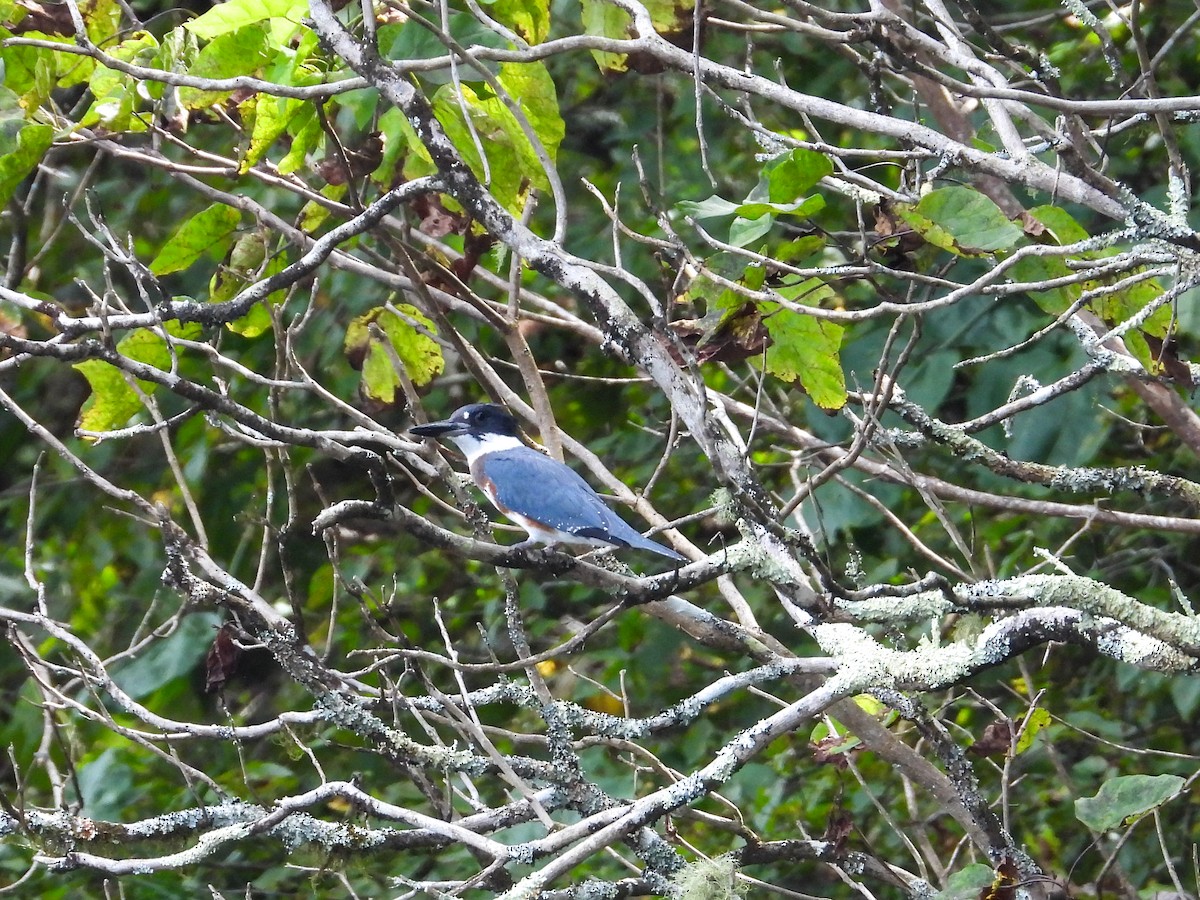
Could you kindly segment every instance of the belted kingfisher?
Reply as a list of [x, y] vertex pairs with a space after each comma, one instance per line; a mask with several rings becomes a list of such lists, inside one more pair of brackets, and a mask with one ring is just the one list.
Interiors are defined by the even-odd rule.
[[498, 510], [528, 533], [528, 539], [514, 546], [569, 544], [628, 547], [650, 551], [674, 560], [688, 562], [685, 556], [645, 537], [615, 514], [580, 475], [563, 463], [542, 454], [520, 442], [516, 420], [501, 406], [479, 403], [461, 407], [446, 420], [413, 427], [409, 432], [419, 436], [451, 439], [466, 456], [472, 478]]

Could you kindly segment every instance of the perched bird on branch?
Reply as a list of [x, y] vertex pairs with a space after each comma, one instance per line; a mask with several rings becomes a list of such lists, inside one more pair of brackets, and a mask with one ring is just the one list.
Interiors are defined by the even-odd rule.
[[412, 435], [452, 440], [465, 455], [474, 481], [501, 513], [529, 533], [528, 539], [514, 546], [523, 548], [539, 544], [553, 546], [557, 544], [636, 548], [686, 563], [686, 557], [642, 535], [613, 512], [579, 474], [567, 466], [530, 448], [519, 439], [516, 420], [502, 407], [492, 404], [470, 404], [455, 411], [448, 419], [411, 428]]

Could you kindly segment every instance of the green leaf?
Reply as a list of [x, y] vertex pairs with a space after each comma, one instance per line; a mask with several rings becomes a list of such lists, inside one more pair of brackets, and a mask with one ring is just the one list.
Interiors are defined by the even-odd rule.
[[219, 253], [223, 251], [230, 237], [239, 225], [241, 216], [239, 211], [222, 203], [214, 203], [185, 222], [165, 244], [150, 265], [151, 272], [159, 276], [187, 269], [205, 253]]
[[[302, 207], [297, 223], [300, 229], [308, 234], [314, 234], [331, 215], [331, 210], [325, 205], [311, 199]], [[341, 200], [349, 190], [348, 184], [327, 184], [318, 192], [323, 196], [336, 201]]]
[[[1061, 257], [1029, 256], [1018, 260], [1008, 269], [1012, 278], [1021, 282], [1036, 283], [1067, 276], [1073, 273]], [[1082, 291], [1082, 285], [1078, 283], [1071, 285], [1056, 287], [1038, 291], [1030, 290], [1029, 295], [1040, 308], [1049, 315], [1059, 315], [1071, 306], [1079, 297]]]
[[[846, 403], [847, 393], [840, 358], [840, 351], [844, 330], [840, 324], [787, 309], [775, 302], [759, 303], [765, 325], [773, 343], [766, 351], [766, 365], [768, 372], [785, 381], [799, 381], [815, 404], [826, 410], [840, 409]], [[809, 279], [799, 285], [778, 291], [780, 295], [801, 304], [815, 306], [822, 300], [834, 297], [833, 290], [818, 279]]]
[[1087, 232], [1071, 215], [1061, 208], [1049, 205], [1044, 205], [1031, 208], [1027, 214], [1045, 227], [1050, 235], [1059, 246], [1086, 240], [1089, 236]]
[[133, 788], [133, 773], [129, 766], [120, 760], [121, 755], [115, 747], [105, 750], [96, 758], [83, 765], [78, 772], [78, 785], [83, 805], [81, 813], [91, 818], [102, 820], [119, 820], [128, 808], [128, 799]]
[[990, 866], [982, 863], [968, 864], [961, 870], [952, 874], [946, 881], [946, 887], [934, 895], [934, 900], [976, 900], [989, 895], [984, 893], [996, 882], [996, 874]]
[[[402, 24], [391, 24], [380, 27], [378, 37], [381, 55], [389, 59], [404, 60], [419, 60], [444, 57], [448, 50], [438, 35], [416, 23], [406, 22]], [[498, 49], [509, 49], [509, 43], [493, 29], [486, 26], [469, 13], [451, 13], [448, 22], [448, 32], [462, 46], [477, 46]], [[428, 85], [450, 84], [453, 78], [450, 68], [446, 67], [415, 73], [418, 79]], [[474, 66], [458, 66], [458, 77], [462, 83], [478, 83], [484, 79]], [[495, 74], [500, 69], [494, 62], [481, 61], [485, 69]]]
[[[92, 393], [84, 403], [77, 427], [86, 431], [104, 432], [123, 427], [142, 407], [141, 400], [119, 369], [102, 360], [85, 360], [72, 366], [88, 380]], [[165, 371], [171, 367], [172, 356], [165, 339], [149, 329], [140, 329], [132, 332], [118, 343], [116, 349], [123, 356]], [[187, 339], [195, 339], [203, 329], [197, 324], [166, 323], [168, 334]], [[155, 387], [154, 383], [138, 380], [139, 387], [149, 394]]]
[[[585, 34], [616, 39], [628, 39], [631, 20], [629, 14], [604, 0], [582, 0], [582, 22]], [[623, 72], [627, 70], [627, 54], [595, 50], [591, 50], [592, 56], [602, 73]]]
[[923, 197], [916, 207], [896, 206], [904, 219], [929, 242], [958, 255], [976, 255], [1011, 248], [1023, 235], [1022, 229], [1010, 221], [995, 203], [977, 190], [961, 186], [951, 186], [932, 191]]
[[[1130, 286], [1102, 296], [1091, 302], [1091, 308], [1108, 323], [1115, 323], [1121, 322], [1142, 312], [1146, 306], [1159, 298], [1163, 293], [1163, 288], [1157, 279], [1145, 279]], [[1168, 305], [1159, 309], [1140, 325], [1140, 330], [1144, 333], [1160, 338], [1166, 337], [1172, 320], [1172, 312]], [[1145, 365], [1147, 360], [1138, 358]]]
[[352, 364], [362, 370], [361, 389], [364, 395], [387, 404], [394, 404], [396, 389], [400, 382], [391, 354], [370, 328], [375, 323], [391, 347], [409, 379], [417, 386], [425, 385], [444, 370], [444, 359], [437, 343], [413, 324], [419, 325], [425, 332], [436, 333], [434, 323], [409, 304], [397, 304], [399, 314], [385, 307], [377, 307], [352, 321], [347, 331], [344, 349]]
[[290, 174], [300, 169], [305, 165], [308, 154], [314, 151], [320, 146], [323, 135], [323, 131], [314, 106], [306, 103], [289, 124], [287, 130], [292, 136], [291, 147], [277, 167], [279, 173], [285, 175]]
[[851, 698], [858, 707], [871, 716], [878, 718], [891, 711], [889, 707], [872, 695], [868, 694], [858, 694]]
[[[246, 287], [259, 279], [278, 273], [286, 267], [286, 259], [280, 254], [268, 258], [268, 249], [265, 236], [258, 230], [240, 236], [231, 249], [227, 257], [210, 280], [208, 303], [218, 303], [230, 300]], [[287, 295], [285, 290], [277, 290], [252, 306], [247, 313], [226, 325], [227, 329], [248, 339], [257, 337], [272, 328], [271, 305], [281, 303]]]
[[214, 639], [216, 628], [221, 624], [221, 615], [215, 612], [201, 612], [187, 616], [171, 635], [152, 644], [112, 675], [117, 686], [136, 700], [142, 699], [173, 680], [187, 675], [205, 656]]
[[5, 117], [0, 122], [0, 206], [6, 204], [16, 189], [30, 172], [35, 169], [53, 142], [54, 130], [50, 125], [37, 124], [14, 117]]
[[[261, 25], [251, 24], [230, 33], [221, 34], [202, 48], [188, 72], [192, 76], [204, 78], [223, 79], [258, 73], [268, 62], [274, 49], [267, 30]], [[201, 109], [220, 103], [229, 96], [229, 92], [205, 91], [195, 88], [179, 88], [179, 101], [189, 109]], [[213, 9], [222, 9], [228, 3]]]
[[158, 56], [152, 66], [168, 71], [184, 71], [190, 69], [199, 53], [198, 42], [195, 35], [182, 26], [178, 26], [167, 34], [163, 36]]
[[123, 427], [141, 408], [141, 402], [136, 393], [128, 384], [120, 370], [101, 360], [86, 360], [72, 365], [87, 381], [92, 392], [82, 407], [77, 426], [82, 431], [105, 432]]
[[[142, 83], [128, 74], [97, 65], [87, 82], [95, 100], [81, 121], [84, 126], [92, 127], [98, 124], [111, 131], [142, 132], [146, 127], [143, 121], [132, 114], [145, 102], [139, 91]], [[139, 31], [110, 51], [113, 56], [124, 61], [141, 65], [153, 65], [160, 49], [156, 39], [147, 32]]]
[[756, 201], [751, 201], [740, 204], [737, 208], [738, 215], [744, 218], [756, 218], [768, 213], [779, 215], [785, 214], [790, 215], [807, 216], [819, 211], [825, 207], [824, 197], [812, 196], [796, 202], [779, 203]]
[[310, 108], [305, 101], [286, 98], [275, 97], [265, 93], [257, 93], [246, 105], [251, 106], [253, 110], [250, 142], [239, 166], [239, 175], [247, 172], [264, 157], [267, 151], [288, 128], [296, 118]]
[[103, 46], [109, 43], [111, 38], [117, 34], [121, 26], [123, 11], [116, 0], [94, 0], [88, 3], [80, 3], [79, 8], [84, 20], [87, 33], [89, 37], [94, 43]]
[[798, 264], [817, 254], [826, 247], [826, 238], [819, 234], [812, 234], [803, 236], [780, 246], [772, 254], [773, 258], [781, 262]]
[[[777, 215], [790, 215], [807, 216], [824, 209], [825, 201], [820, 195], [797, 200], [793, 199], [786, 202], [775, 202], [759, 199], [749, 199], [738, 204], [713, 195], [702, 201], [680, 201], [675, 205], [678, 210], [697, 219], [717, 218], [732, 214], [736, 216], [730, 227], [729, 242], [735, 246], [743, 247], [755, 242], [768, 233], [773, 226]], [[761, 193], [757, 188], [751, 196]]]
[[548, 0], [497, 0], [488, 6], [490, 14], [498, 21], [507, 26], [530, 44], [537, 44], [545, 40], [550, 27], [550, 10]]
[[1052, 717], [1046, 709], [1037, 708], [1026, 718], [1024, 726], [1015, 748], [1015, 754], [1019, 755], [1030, 748], [1041, 730], [1052, 723]]
[[[549, 182], [530, 141], [511, 112], [499, 97], [478, 93], [470, 85], [462, 84], [460, 91], [446, 84], [434, 94], [434, 111], [446, 132], [477, 177], [488, 182], [494, 196], [511, 212], [520, 212], [528, 185], [549, 191]], [[552, 80], [543, 65], [535, 64], [503, 64], [499, 78], [511, 97], [517, 98], [550, 157], [554, 158], [564, 132]], [[487, 157], [486, 170], [479, 155], [475, 138], [481, 142]], [[471, 118], [470, 129], [463, 117], [464, 103]]]
[[744, 247], [756, 242], [769, 233], [774, 224], [775, 218], [772, 214], [766, 213], [753, 218], [737, 216], [731, 224], [729, 232], [729, 243], [738, 247]]
[[769, 186], [769, 197], [772, 203], [791, 203], [797, 200], [824, 177], [833, 173], [833, 163], [823, 154], [801, 148], [797, 148], [786, 154], [771, 161], [764, 170]]
[[1175, 775], [1166, 774], [1153, 776], [1140, 775], [1120, 776], [1106, 781], [1095, 796], [1076, 799], [1075, 804], [1075, 814], [1078, 819], [1093, 830], [1104, 832], [1120, 826], [1132, 817], [1139, 816], [1160, 806], [1179, 792], [1185, 784], [1185, 779]]
[[212, 7], [203, 14], [185, 24], [186, 28], [202, 39], [208, 40], [231, 33], [245, 26], [261, 22], [271, 18], [282, 18], [298, 24], [309, 13], [307, 0], [230, 0]]
[[696, 219], [703, 219], [721, 217], [736, 214], [741, 207], [741, 204], [726, 200], [715, 194], [702, 201], [680, 201], [676, 204], [676, 208]]
[[[565, 125], [560, 113], [555, 84], [546, 67], [540, 62], [530, 63], [506, 63], [501, 66], [498, 78], [511, 97], [516, 100], [530, 125], [544, 147], [551, 161], [556, 160], [558, 148], [565, 135]], [[541, 166], [530, 148], [527, 163], [531, 166], [530, 177], [550, 190]], [[514, 118], [511, 127], [518, 130], [513, 142], [523, 145], [528, 143]], [[498, 99], [491, 102], [502, 104]]]

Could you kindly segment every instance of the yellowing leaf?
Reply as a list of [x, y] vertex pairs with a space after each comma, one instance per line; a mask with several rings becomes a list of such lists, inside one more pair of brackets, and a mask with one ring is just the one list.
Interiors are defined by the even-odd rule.
[[550, 13], [548, 0], [495, 0], [489, 7], [489, 13], [499, 21], [511, 28], [530, 44], [536, 44], [545, 40], [550, 24]]
[[[549, 181], [529, 139], [512, 112], [499, 97], [478, 92], [470, 85], [464, 84], [459, 91], [451, 85], [443, 85], [434, 95], [434, 111], [446, 132], [477, 177], [488, 182], [494, 196], [511, 212], [520, 212], [528, 185], [549, 191]], [[559, 111], [553, 82], [542, 63], [504, 64], [498, 77], [511, 97], [517, 100], [552, 162], [565, 131]], [[487, 166], [480, 158], [476, 138], [483, 145]], [[463, 115], [464, 102], [470, 118], [469, 128]]]
[[1015, 748], [1015, 753], [1019, 755], [1029, 749], [1040, 731], [1045, 727], [1051, 724], [1052, 718], [1047, 710], [1039, 708], [1032, 711], [1026, 719], [1024, 726]]
[[896, 207], [905, 220], [929, 242], [958, 255], [978, 255], [1010, 248], [1024, 235], [1022, 229], [1009, 220], [995, 203], [977, 190], [961, 186], [951, 186], [929, 192], [914, 208], [901, 205]]
[[626, 710], [620, 698], [607, 693], [595, 693], [583, 699], [582, 704], [587, 709], [616, 716], [622, 715]]
[[437, 332], [433, 323], [412, 305], [398, 304], [395, 312], [385, 307], [376, 307], [366, 314], [354, 319], [347, 330], [344, 349], [351, 363], [362, 371], [361, 389], [364, 395], [388, 404], [395, 403], [395, 392], [400, 381], [392, 355], [370, 326], [376, 325], [410, 380], [419, 386], [427, 383], [444, 370], [444, 360], [439, 345], [428, 335]]
[[[536, 62], [532, 63], [506, 63], [501, 66], [498, 79], [508, 92], [517, 101], [552, 162], [556, 159], [557, 149], [565, 134], [565, 125], [561, 117], [555, 84], [544, 64]], [[540, 165], [532, 155], [528, 161], [531, 165], [530, 176], [544, 181], [545, 177]], [[514, 118], [513, 127], [519, 128]], [[491, 102], [503, 105], [497, 99]], [[523, 132], [519, 132], [523, 140]]]
[[86, 378], [91, 389], [91, 394], [82, 407], [77, 426], [80, 430], [100, 432], [110, 431], [121, 427], [141, 409], [141, 402], [137, 395], [126, 382], [120, 370], [101, 360], [85, 360], [72, 366]]
[[258, 93], [248, 104], [253, 106], [253, 119], [250, 144], [239, 166], [239, 173], [245, 173], [263, 158], [270, 147], [284, 132], [295, 118], [308, 106], [305, 102], [293, 99], [275, 97], [264, 93]]
[[[628, 39], [631, 20], [629, 14], [604, 0], [582, 0], [582, 21], [585, 33], [591, 35], [619, 39]], [[593, 50], [592, 55], [602, 73], [621, 72], [627, 70], [627, 54]]]
[[654, 27], [658, 32], [666, 34], [677, 34], [686, 29], [691, 30], [691, 15], [695, 6], [694, 0], [648, 0], [644, 4], [651, 17]]
[[287, 130], [292, 136], [292, 143], [288, 152], [280, 162], [277, 168], [280, 174], [291, 174], [304, 166], [308, 155], [319, 146], [323, 135], [322, 129], [314, 107], [310, 104], [304, 104], [302, 109], [291, 119]]
[[[142, 401], [119, 369], [102, 360], [86, 360], [73, 366], [88, 382], [92, 392], [82, 407], [77, 427], [86, 431], [104, 432], [123, 427], [142, 407]], [[171, 365], [171, 353], [164, 338], [149, 329], [140, 329], [130, 333], [117, 344], [117, 353], [131, 359], [166, 371]], [[203, 329], [196, 323], [185, 324], [169, 323], [167, 329], [169, 334], [189, 339], [197, 338]], [[138, 381], [140, 388], [148, 394], [156, 387], [152, 382]]]

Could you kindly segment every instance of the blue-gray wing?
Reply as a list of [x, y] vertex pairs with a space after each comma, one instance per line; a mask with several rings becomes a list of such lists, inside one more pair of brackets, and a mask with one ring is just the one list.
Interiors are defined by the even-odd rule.
[[502, 512], [513, 512], [559, 531], [620, 546], [629, 546], [649, 550], [674, 559], [685, 559], [674, 551], [644, 537], [610, 509], [581, 476], [569, 467], [528, 447], [487, 453], [478, 460], [479, 469], [473, 473], [480, 483], [484, 479], [491, 483], [489, 492]]
[[480, 471], [476, 473], [477, 481], [481, 476], [491, 482], [491, 492], [501, 510], [515, 512], [557, 530], [579, 535], [601, 537], [586, 532], [604, 530], [615, 517], [590, 486], [571, 468], [530, 448], [522, 447], [487, 454], [480, 459]]

